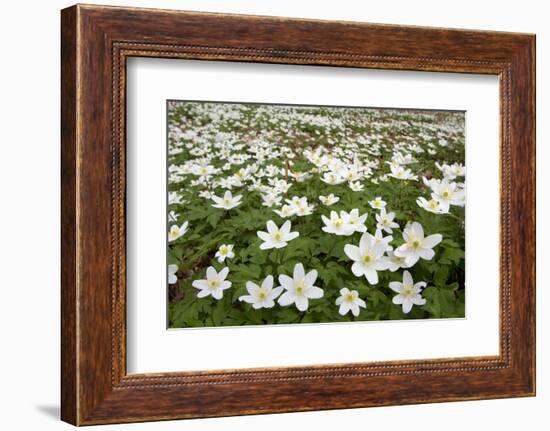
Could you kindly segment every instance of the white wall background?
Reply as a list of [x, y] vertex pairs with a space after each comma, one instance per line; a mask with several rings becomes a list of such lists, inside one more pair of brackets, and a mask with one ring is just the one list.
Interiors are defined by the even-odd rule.
[[[58, 421], [59, 377], [59, 79], [59, 10], [72, 3], [60, 0], [30, 1], [4, 2], [0, 16], [2, 59], [0, 70], [0, 193], [2, 205], [0, 215], [0, 322], [2, 346], [0, 357], [0, 400], [2, 407], [0, 425], [2, 429], [15, 430], [23, 429], [62, 430], [71, 427]], [[533, 0], [513, 1], [422, 1], [362, 2], [357, 0], [321, 1], [275, 0], [240, 1], [236, 0], [121, 0], [113, 2], [104, 0], [102, 4], [110, 4], [195, 10], [448, 27], [528, 32], [537, 33], [538, 201], [538, 397], [531, 398], [272, 415], [98, 427], [94, 429], [173, 430], [263, 430], [312, 428], [318, 430], [349, 428], [362, 429], [457, 430], [485, 428], [504, 430], [528, 429], [537, 430], [547, 429], [549, 421], [545, 412], [550, 402], [550, 344], [549, 340], [550, 316], [542, 314], [550, 296], [545, 290], [550, 276], [543, 266], [550, 258], [550, 253], [544, 243], [550, 240], [550, 229], [544, 222], [550, 215], [549, 196], [543, 194], [543, 184], [550, 185], [550, 169], [544, 170], [550, 161], [550, 151], [544, 143], [549, 139], [550, 95], [550, 30], [545, 2]]]

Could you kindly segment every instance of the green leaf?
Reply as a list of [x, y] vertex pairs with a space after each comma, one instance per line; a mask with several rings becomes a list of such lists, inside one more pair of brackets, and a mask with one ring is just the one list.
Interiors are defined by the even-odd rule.
[[369, 298], [369, 302], [373, 307], [377, 307], [380, 304], [385, 305], [389, 302], [389, 298], [382, 292], [381, 291], [376, 289], [371, 289], [367, 294], [368, 300]]
[[210, 214], [206, 219], [206, 220], [210, 225], [212, 228], [216, 228], [223, 214], [222, 212], [217, 212]]
[[252, 254], [249, 260], [253, 263], [259, 265], [261, 265], [265, 263], [266, 261], [266, 254], [261, 252]]
[[456, 300], [454, 292], [448, 289], [443, 289], [436, 287], [429, 287], [423, 290], [423, 296], [427, 299], [427, 303], [422, 308], [427, 311], [435, 317], [437, 318], [446, 317], [456, 317]]
[[249, 293], [248, 292], [245, 285], [243, 284], [234, 290], [232, 296], [232, 302], [236, 302], [240, 296], [246, 295]]
[[444, 286], [446, 282], [449, 275], [449, 268], [448, 266], [444, 266], [442, 265], [437, 269], [434, 275], [434, 283], [438, 286]]
[[223, 323], [226, 313], [224, 305], [222, 301], [219, 301], [214, 310], [212, 314], [212, 319], [214, 323], [215, 326], [221, 326]]
[[465, 254], [464, 251], [458, 248], [454, 248], [446, 247], [441, 255], [440, 262], [447, 261], [450, 263], [454, 263], [455, 265], [459, 264], [460, 260], [464, 258]]
[[277, 323], [294, 323], [300, 319], [300, 315], [298, 311], [296, 309], [288, 308], [283, 308], [278, 314], [278, 318]]

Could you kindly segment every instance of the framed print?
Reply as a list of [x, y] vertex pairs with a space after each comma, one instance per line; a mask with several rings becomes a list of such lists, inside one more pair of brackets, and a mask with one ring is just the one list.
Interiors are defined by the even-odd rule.
[[80, 425], [526, 396], [535, 394], [535, 234], [534, 35], [79, 5], [62, 12], [62, 420]]

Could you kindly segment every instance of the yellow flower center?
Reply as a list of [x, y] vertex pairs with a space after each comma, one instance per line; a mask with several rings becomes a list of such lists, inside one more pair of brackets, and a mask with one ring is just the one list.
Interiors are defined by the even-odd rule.
[[438, 203], [434, 200], [430, 200], [428, 204], [431, 209], [436, 209], [438, 207]]
[[414, 295], [414, 290], [412, 285], [407, 285], [403, 286], [402, 294], [405, 296], [410, 297]]
[[374, 204], [375, 208], [376, 207], [380, 206], [380, 201], [375, 201]]
[[302, 281], [297, 283], [296, 283], [295, 287], [296, 293], [301, 294], [304, 292], [306, 287], [304, 282]]
[[231, 199], [224, 198], [223, 200], [224, 204], [229, 205], [231, 201], [229, 200]]
[[414, 240], [412, 243], [413, 248], [417, 249], [418, 248], [420, 247], [421, 243], [419, 240]]
[[258, 293], [258, 298], [263, 300], [267, 298], [267, 292], [266, 294], [265, 290], [260, 290]]
[[338, 228], [342, 227], [343, 223], [344, 223], [342, 219], [337, 219], [335, 222], [335, 227]]
[[443, 197], [448, 198], [450, 196], [450, 192], [448, 191], [444, 191], [442, 195]]
[[283, 235], [280, 231], [276, 231], [273, 235], [273, 238], [277, 241], [281, 241], [283, 237]]
[[219, 280], [215, 279], [213, 280], [208, 280], [208, 286], [213, 289], [219, 287], [220, 283]]
[[349, 302], [353, 302], [354, 300], [354, 295], [351, 293], [350, 293], [346, 295], [346, 300]]
[[372, 261], [372, 257], [368, 254], [363, 257], [364, 264], [365, 263], [370, 263]]

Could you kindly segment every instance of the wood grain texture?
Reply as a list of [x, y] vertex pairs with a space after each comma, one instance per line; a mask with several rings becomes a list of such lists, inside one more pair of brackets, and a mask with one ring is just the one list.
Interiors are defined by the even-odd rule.
[[62, 142], [61, 153], [61, 247], [62, 262], [61, 271], [61, 311], [62, 315], [61, 338], [61, 415], [64, 420], [73, 423], [77, 422], [77, 407], [78, 403], [77, 386], [78, 365], [77, 360], [77, 331], [76, 266], [76, 214], [77, 210], [76, 201], [76, 99], [77, 30], [76, 9], [72, 8], [62, 14], [61, 33], [61, 138]]
[[[76, 425], [295, 411], [534, 395], [535, 388], [535, 150], [534, 131], [535, 39], [533, 35], [230, 15], [78, 5], [62, 12], [62, 419]], [[135, 56], [293, 64], [494, 74], [500, 76], [501, 134], [501, 303], [500, 354], [495, 357], [446, 358], [430, 360], [280, 368], [126, 375], [125, 339], [125, 152], [126, 58]]]

